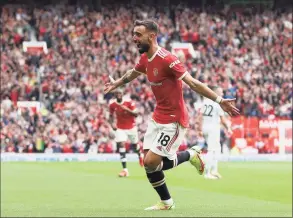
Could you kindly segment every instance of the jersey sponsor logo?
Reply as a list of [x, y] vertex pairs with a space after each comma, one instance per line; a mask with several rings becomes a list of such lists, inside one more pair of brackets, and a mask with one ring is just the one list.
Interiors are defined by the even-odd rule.
[[153, 71], [154, 76], [157, 76], [158, 74], [158, 69], [156, 68], [154, 68]]
[[155, 147], [160, 151], [162, 151], [162, 147], [160, 146]]
[[169, 67], [170, 68], [174, 67], [175, 65], [180, 63], [180, 61], [178, 60], [176, 60], [170, 64]]
[[150, 81], [150, 85], [155, 86], [161, 86], [162, 84], [162, 82], [157, 83], [151, 82]]

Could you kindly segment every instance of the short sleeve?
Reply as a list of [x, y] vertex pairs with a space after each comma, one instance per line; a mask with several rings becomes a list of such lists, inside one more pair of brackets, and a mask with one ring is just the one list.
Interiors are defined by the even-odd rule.
[[185, 67], [175, 55], [169, 55], [169, 56], [165, 58], [166, 62], [168, 71], [174, 75], [178, 80], [181, 80], [188, 72], [186, 68]]
[[135, 103], [131, 101], [129, 104], [129, 107], [133, 112], [136, 108]]
[[141, 57], [138, 63], [135, 65], [134, 70], [140, 73], [144, 73], [144, 74], [146, 73], [147, 65], [147, 58], [144, 54], [142, 55], [141, 56]]

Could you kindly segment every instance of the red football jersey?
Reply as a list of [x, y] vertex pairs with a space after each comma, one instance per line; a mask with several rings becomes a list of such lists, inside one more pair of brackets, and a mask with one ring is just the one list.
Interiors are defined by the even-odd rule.
[[135, 125], [135, 117], [125, 110], [121, 108], [121, 104], [125, 106], [131, 110], [135, 110], [135, 106], [134, 102], [123, 100], [122, 103], [119, 103], [115, 100], [114, 100], [110, 102], [110, 112], [113, 116], [114, 113], [116, 113], [116, 117], [117, 121], [116, 126], [117, 124], [117, 128], [122, 129], [132, 129]]
[[139, 61], [136, 65], [134, 69], [139, 72], [146, 74], [151, 86], [153, 92], [155, 96], [157, 103], [155, 110], [153, 114], [153, 118], [157, 123], [165, 124], [174, 122], [178, 122], [184, 127], [188, 127], [189, 123], [188, 112], [184, 101], [182, 87], [182, 78], [186, 75], [187, 71], [186, 69], [176, 56], [172, 54], [168, 51], [163, 48], [159, 48], [149, 60], [145, 53], [142, 55]]

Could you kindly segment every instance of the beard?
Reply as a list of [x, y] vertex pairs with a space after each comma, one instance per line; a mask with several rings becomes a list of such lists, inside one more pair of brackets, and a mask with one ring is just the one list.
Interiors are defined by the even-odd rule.
[[121, 103], [122, 102], [122, 98], [118, 98], [116, 99], [118, 103]]
[[148, 51], [150, 47], [150, 45], [148, 44], [140, 44], [140, 47], [138, 49], [139, 53], [142, 54], [146, 52], [148, 52]]

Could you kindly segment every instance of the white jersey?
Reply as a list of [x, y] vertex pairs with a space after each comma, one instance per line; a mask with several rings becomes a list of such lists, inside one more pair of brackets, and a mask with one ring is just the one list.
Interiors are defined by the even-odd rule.
[[202, 120], [203, 129], [211, 129], [215, 130], [220, 131], [221, 126], [221, 122], [220, 117], [224, 115], [224, 111], [222, 109], [219, 104], [209, 99], [205, 98], [202, 104], [201, 110], [200, 110], [203, 116], [203, 122]]

